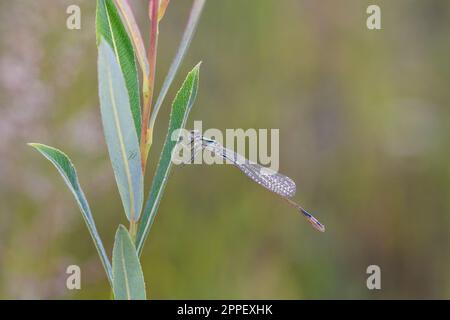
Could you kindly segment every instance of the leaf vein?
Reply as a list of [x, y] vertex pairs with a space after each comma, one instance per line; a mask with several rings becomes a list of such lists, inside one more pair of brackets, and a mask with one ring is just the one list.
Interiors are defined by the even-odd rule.
[[119, 139], [120, 145], [121, 155], [125, 166], [125, 170], [127, 178], [128, 187], [130, 198], [130, 220], [135, 218], [134, 200], [134, 196], [131, 175], [128, 160], [128, 158], [126, 154], [124, 140], [122, 135], [121, 128], [120, 120], [118, 114], [116, 101], [113, 88], [111, 71], [109, 64], [107, 68], [108, 74], [108, 81], [110, 97], [111, 99], [114, 118], [117, 135]]

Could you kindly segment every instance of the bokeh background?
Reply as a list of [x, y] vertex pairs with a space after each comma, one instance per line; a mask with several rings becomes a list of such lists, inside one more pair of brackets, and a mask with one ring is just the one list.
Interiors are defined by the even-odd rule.
[[[324, 235], [315, 231], [289, 205], [252, 183], [231, 166], [187, 166], [173, 170], [142, 258], [150, 298], [252, 298], [297, 299], [328, 298], [450, 298], [450, 61], [450, 2], [439, 0], [364, 1], [262, 0], [209, 0], [206, 5], [195, 39], [160, 115], [147, 178], [149, 185], [167, 128], [169, 105], [188, 70], [201, 59], [203, 63], [199, 94], [189, 121], [203, 120], [203, 128], [280, 128], [280, 170], [298, 183], [297, 200], [314, 213], [328, 226]], [[98, 106], [94, 20], [95, 0], [17, 0], [0, 2], [0, 298], [76, 299], [109, 298], [108, 284], [93, 245], [74, 200], [54, 168], [24, 143], [34, 141], [60, 147], [72, 157], [91, 206], [101, 235], [110, 253], [117, 224], [126, 224], [103, 137]], [[158, 89], [173, 57], [186, 22], [191, 1], [173, 0], [161, 25], [157, 75]], [[82, 268], [82, 291], [67, 291], [65, 269], [72, 263]], [[82, 8], [82, 30], [70, 31], [66, 27], [66, 7], [76, 3]], [[371, 31], [366, 28], [367, 5], [379, 4], [382, 11], [382, 31]], [[366, 286], [366, 268], [373, 263], [381, 267], [382, 290], [369, 291]], [[132, 3], [142, 28], [148, 30], [144, 0], [136, 0]]]

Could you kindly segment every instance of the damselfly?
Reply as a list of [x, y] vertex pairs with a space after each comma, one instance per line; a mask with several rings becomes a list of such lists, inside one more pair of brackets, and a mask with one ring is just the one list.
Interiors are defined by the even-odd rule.
[[321, 223], [312, 215], [290, 198], [296, 194], [296, 185], [294, 181], [288, 177], [256, 163], [250, 161], [239, 154], [231, 150], [224, 147], [214, 139], [209, 139], [203, 136], [197, 131], [191, 131], [187, 143], [191, 150], [191, 156], [190, 163], [192, 163], [199, 152], [203, 150], [207, 150], [229, 162], [239, 169], [248, 177], [253, 181], [270, 191], [278, 195], [304, 215], [314, 228], [322, 232], [325, 232], [325, 226]]

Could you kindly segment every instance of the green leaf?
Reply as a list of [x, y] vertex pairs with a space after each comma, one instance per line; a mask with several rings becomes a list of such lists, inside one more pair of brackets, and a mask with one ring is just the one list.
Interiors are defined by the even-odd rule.
[[149, 73], [149, 66], [143, 39], [131, 8], [127, 0], [116, 0], [116, 4], [120, 12], [126, 26], [127, 26], [128, 32], [131, 37], [132, 42], [136, 53], [137, 59], [141, 67], [142, 71], [144, 77], [148, 77]]
[[184, 128], [188, 116], [196, 97], [198, 88], [200, 62], [188, 75], [181, 88], [178, 92], [173, 103], [170, 116], [168, 133], [164, 145], [152, 184], [149, 196], [142, 217], [137, 234], [136, 241], [136, 247], [139, 255], [141, 253], [144, 243], [154, 219], [166, 185], [172, 162], [171, 157], [172, 151], [178, 140], [177, 138], [171, 139], [172, 135], [176, 130]]
[[193, 37], [205, 3], [205, 0], [194, 0], [191, 10], [187, 25], [183, 34], [181, 42], [164, 81], [160, 92], [154, 106], [153, 111], [150, 118], [149, 127], [152, 132], [159, 111], [164, 101], [166, 95], [171, 85], [187, 51], [189, 47]]
[[119, 191], [126, 214], [130, 221], [137, 221], [141, 212], [143, 200], [143, 177], [138, 137], [133, 125], [132, 115], [129, 106], [128, 96], [121, 70], [113, 51], [109, 44], [105, 41], [101, 40], [99, 47], [98, 69], [99, 77], [99, 87], [100, 105], [103, 127], [111, 161]]
[[113, 251], [113, 286], [114, 296], [116, 300], [146, 300], [145, 284], [143, 274], [137, 253], [134, 245], [128, 232], [124, 226], [120, 225], [117, 231]]
[[98, 232], [86, 198], [79, 183], [76, 170], [68, 156], [61, 151], [55, 148], [41, 144], [35, 143], [28, 143], [37, 150], [54, 165], [63, 178], [68, 187], [73, 194], [79, 207], [95, 245], [104, 268], [108, 278], [112, 286], [112, 270], [111, 265]]
[[139, 140], [141, 132], [141, 115], [139, 81], [137, 67], [133, 45], [122, 21], [119, 13], [113, 0], [97, 0], [96, 27], [97, 41], [97, 45], [99, 45], [103, 37], [113, 49], [118, 60], [123, 74], [128, 92], [129, 106], [133, 115], [135, 129]]

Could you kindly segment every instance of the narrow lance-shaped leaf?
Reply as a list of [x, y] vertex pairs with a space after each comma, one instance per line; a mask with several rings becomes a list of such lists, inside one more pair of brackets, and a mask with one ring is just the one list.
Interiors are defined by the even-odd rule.
[[152, 134], [156, 118], [163, 103], [166, 95], [173, 81], [190, 44], [194, 34], [204, 6], [206, 0], [194, 0], [186, 27], [180, 44], [175, 57], [173, 60], [166, 77], [164, 81], [160, 92], [154, 106], [149, 123], [150, 134]]
[[148, 77], [149, 71], [149, 66], [145, 49], [144, 43], [138, 26], [131, 8], [127, 0], [115, 0], [118, 8], [119, 9], [133, 43], [138, 61], [141, 67], [142, 71], [144, 77]]
[[177, 142], [177, 137], [171, 137], [176, 130], [184, 128], [190, 111], [197, 95], [200, 63], [188, 74], [188, 75], [181, 88], [178, 92], [173, 103], [170, 116], [168, 132], [152, 184], [149, 196], [142, 217], [137, 234], [136, 241], [136, 247], [139, 255], [141, 253], [144, 243], [154, 219], [166, 185], [172, 162], [171, 157], [172, 151]]
[[139, 84], [139, 80], [135, 55], [132, 43], [113, 0], [97, 0], [96, 26], [97, 32], [97, 44], [99, 45], [102, 38], [106, 40], [113, 49], [118, 60], [125, 80], [126, 87], [128, 92], [129, 106], [133, 115], [134, 125], [139, 140], [141, 131], [141, 106]]
[[120, 225], [117, 231], [113, 251], [113, 284], [114, 298], [117, 300], [146, 300], [145, 284], [143, 274], [137, 253], [134, 245], [128, 232], [124, 226]]
[[139, 144], [137, 134], [134, 129], [132, 115], [129, 106], [129, 102], [127, 92], [121, 70], [113, 51], [109, 44], [105, 41], [101, 40], [99, 46], [98, 68], [100, 105], [103, 127], [111, 161], [119, 191], [126, 214], [130, 221], [137, 221], [141, 212], [143, 200], [143, 175], [142, 171]]
[[76, 170], [68, 156], [61, 151], [55, 148], [41, 144], [35, 143], [28, 144], [37, 150], [54, 165], [64, 180], [70, 190], [73, 194], [80, 209], [96, 248], [111, 285], [113, 284], [112, 277], [112, 270], [111, 265], [98, 232], [86, 198], [79, 183]]

